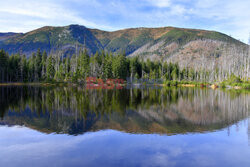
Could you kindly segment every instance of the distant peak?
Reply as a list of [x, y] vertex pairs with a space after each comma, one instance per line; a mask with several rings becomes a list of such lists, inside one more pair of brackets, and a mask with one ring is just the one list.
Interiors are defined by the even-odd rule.
[[85, 26], [77, 24], [72, 24], [67, 27], [73, 27], [71, 28], [78, 27], [82, 27], [87, 28]]

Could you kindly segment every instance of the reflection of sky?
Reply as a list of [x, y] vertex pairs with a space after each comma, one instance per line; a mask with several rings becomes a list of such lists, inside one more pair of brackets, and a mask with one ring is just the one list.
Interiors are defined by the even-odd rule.
[[135, 134], [129, 134], [111, 130], [107, 130], [103, 131], [86, 133], [78, 136], [70, 136], [62, 134], [45, 134], [23, 127], [8, 127], [4, 126], [0, 127], [0, 158], [1, 156], [0, 166], [120, 166], [172, 166], [249, 166], [250, 162], [250, 147], [248, 146], [247, 125], [247, 121], [243, 121], [236, 125], [230, 126], [230, 134], [228, 137], [228, 129], [216, 132], [200, 134], [194, 133], [193, 134], [169, 136], [150, 134], [141, 135]]

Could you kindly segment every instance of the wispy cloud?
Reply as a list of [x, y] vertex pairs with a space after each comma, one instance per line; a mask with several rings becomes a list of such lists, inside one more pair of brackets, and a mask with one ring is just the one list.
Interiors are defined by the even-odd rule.
[[172, 4], [171, 3], [170, 0], [146, 0], [149, 2], [153, 5], [161, 8], [168, 7]]
[[98, 28], [106, 30], [114, 30], [122, 28], [135, 27], [153, 27], [172, 26], [205, 29], [220, 31], [246, 42], [250, 31], [250, 24], [249, 20], [250, 16], [249, 5], [250, 7], [250, 1], [240, 0], [236, 1], [232, 0], [125, 0], [43, 0], [28, 0], [24, 1], [18, 0], [9, 0], [1, 2], [0, 15], [0, 31], [24, 31], [24, 32], [43, 26], [48, 25], [61, 26], [71, 24], [79, 24], [94, 28]]
[[84, 18], [78, 15], [79, 11], [76, 11], [72, 9], [68, 8], [62, 3], [58, 1], [50, 1], [46, 0], [40, 1], [27, 0], [27, 1], [14, 0], [5, 1], [1, 3], [0, 14], [0, 31], [7, 31], [7, 32], [11, 31], [24, 32], [47, 25], [63, 26], [69, 24], [80, 24], [85, 25], [91, 27], [99, 27], [105, 29], [112, 29], [112, 27], [107, 26], [103, 25], [99, 25]]

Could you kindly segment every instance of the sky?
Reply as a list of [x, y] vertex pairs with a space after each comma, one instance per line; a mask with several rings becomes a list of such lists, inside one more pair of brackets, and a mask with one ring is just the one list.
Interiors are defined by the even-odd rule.
[[247, 43], [250, 36], [250, 0], [0, 0], [0, 32], [26, 32], [45, 26], [63, 26], [71, 24], [79, 24], [91, 28], [95, 28], [110, 31], [127, 28], [142, 27], [163, 27], [170, 26], [186, 28], [193, 28], [219, 31]]

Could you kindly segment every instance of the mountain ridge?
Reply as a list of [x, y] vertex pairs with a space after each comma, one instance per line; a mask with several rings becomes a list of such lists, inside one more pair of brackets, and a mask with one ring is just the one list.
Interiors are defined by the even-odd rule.
[[[186, 28], [172, 27], [170, 26], [166, 27], [150, 28], [146, 27], [130, 28], [112, 31], [107, 31], [98, 29], [88, 28], [84, 26], [75, 24], [71, 24], [73, 25], [63, 26], [46, 26], [30, 31], [26, 33], [16, 33], [12, 32], [4, 33], [0, 33], [0, 41], [2, 36], [10, 36], [6, 39], [2, 39], [3, 42], [8, 44], [14, 42], [19, 39], [24, 39], [31, 36], [32, 35], [37, 35], [34, 38], [40, 35], [41, 32], [47, 32], [49, 36], [53, 34], [50, 33], [54, 31], [67, 30], [67, 28], [78, 29], [82, 29], [82, 33], [84, 33], [84, 29], [89, 30], [103, 45], [104, 48], [105, 46], [104, 40], [103, 38], [107, 37], [111, 40], [115, 39], [115, 38], [127, 36], [129, 39], [133, 40], [137, 37], [139, 37], [136, 35], [142, 35], [142, 33], [147, 33], [151, 36], [153, 40], [156, 40], [165, 35], [169, 32], [171, 31], [175, 31], [194, 32], [198, 32], [197, 37], [200, 37], [216, 39], [216, 34], [221, 36], [216, 40], [229, 40], [239, 44], [246, 45], [248, 44], [246, 44], [222, 33], [216, 31], [204, 30], [200, 29]], [[212, 35], [210, 36], [202, 36], [202, 33], [208, 35]], [[43, 42], [41, 38], [36, 40], [41, 40], [41, 42]], [[0, 48], [2, 48], [2, 45], [0, 45]], [[13, 34], [14, 35], [9, 35], [9, 34]], [[211, 36], [214, 35], [214, 37]], [[87, 41], [86, 44], [88, 43]]]
[[241, 53], [248, 56], [249, 53], [248, 48], [250, 46], [225, 34], [216, 31], [212, 31], [197, 29], [193, 29], [170, 27], [148, 28], [144, 27], [123, 29], [115, 31], [106, 31], [88, 28], [80, 25], [69, 25], [56, 27], [50, 26], [45, 26], [35, 30], [23, 34], [1, 35], [0, 33], [0, 49], [3, 49], [10, 54], [18, 53], [26, 54], [28, 57], [39, 48], [51, 54], [59, 54], [62, 56], [71, 56], [77, 53], [85, 47], [91, 55], [98, 51], [101, 52], [102, 50], [116, 54], [125, 52], [127, 56], [132, 57], [138, 56], [141, 59], [145, 60], [149, 59], [159, 61], [169, 61], [175, 63], [179, 63], [181, 67], [192, 66], [201, 67], [202, 61], [208, 62], [212, 69], [213, 60], [219, 66], [223, 61], [231, 63], [229, 60]]

